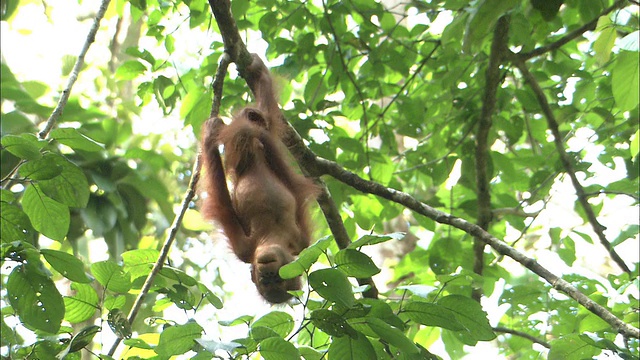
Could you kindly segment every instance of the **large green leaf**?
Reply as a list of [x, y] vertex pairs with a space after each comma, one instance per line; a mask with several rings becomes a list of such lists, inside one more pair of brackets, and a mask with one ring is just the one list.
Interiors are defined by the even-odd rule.
[[57, 201], [70, 207], [83, 208], [87, 205], [90, 193], [87, 179], [83, 172], [79, 167], [60, 155], [51, 153], [47, 153], [44, 158], [60, 167], [62, 170], [59, 175], [50, 179], [38, 181], [38, 184], [47, 195]]
[[617, 56], [612, 73], [611, 83], [613, 93], [616, 103], [621, 110], [625, 111], [634, 109], [638, 106], [639, 98], [639, 70], [638, 66], [639, 60], [639, 52], [621, 51]]
[[63, 299], [52, 280], [49, 278], [29, 270], [22, 265], [14, 267], [6, 282], [7, 295], [9, 302], [20, 318], [27, 325], [39, 330], [54, 334], [58, 332], [65, 313], [65, 309]]
[[91, 270], [97, 281], [109, 290], [119, 293], [124, 293], [128, 292], [132, 285], [129, 273], [124, 272], [123, 268], [114, 262], [109, 260], [98, 262], [91, 264]]
[[380, 270], [369, 256], [359, 251], [351, 249], [344, 249], [336, 254], [335, 259], [337, 268], [342, 271], [348, 276], [359, 278], [365, 278], [370, 277], [380, 272]]
[[88, 283], [91, 281], [87, 276], [84, 269], [84, 264], [81, 260], [70, 254], [61, 251], [46, 249], [42, 249], [41, 252], [49, 264], [57, 271], [70, 280], [82, 283]]
[[26, 188], [22, 201], [23, 208], [35, 230], [52, 239], [62, 241], [65, 237], [69, 229], [70, 219], [69, 208], [65, 205], [60, 203], [44, 194], [38, 185], [31, 185]]
[[90, 284], [72, 283], [70, 288], [76, 293], [72, 296], [64, 296], [65, 314], [65, 320], [66, 320], [72, 323], [79, 323], [90, 319], [99, 309], [99, 298], [94, 288]]
[[346, 307], [351, 307], [355, 302], [351, 284], [345, 275], [337, 269], [320, 269], [309, 274], [308, 281], [311, 286], [319, 295], [328, 300], [337, 303]]
[[294, 325], [294, 321], [292, 317], [287, 313], [279, 311], [273, 311], [258, 319], [252, 324], [252, 328], [253, 327], [263, 326], [271, 329], [277, 333], [283, 338], [290, 334], [293, 329]]
[[483, 310], [481, 305], [476, 301], [467, 297], [459, 295], [449, 295], [438, 300], [437, 305], [441, 306], [449, 310], [455, 315], [458, 322], [466, 329], [465, 333], [472, 342], [479, 341], [487, 341], [495, 339], [496, 336], [488, 322], [487, 315]]
[[407, 315], [412, 320], [423, 325], [440, 327], [456, 331], [465, 330], [464, 326], [456, 319], [456, 315], [445, 307], [430, 303], [415, 301], [406, 304], [403, 309], [402, 313]]
[[300, 360], [300, 354], [298, 350], [294, 345], [287, 341], [281, 338], [275, 337], [265, 339], [260, 342], [260, 353], [265, 360]]
[[162, 331], [157, 347], [153, 350], [162, 357], [166, 357], [183, 354], [191, 349], [194, 345], [196, 340], [202, 336], [203, 328], [195, 322], [188, 322], [187, 324], [181, 325], [177, 325], [166, 328]]
[[345, 336], [332, 338], [329, 348], [328, 355], [328, 360], [350, 360], [373, 359], [377, 358], [376, 352], [367, 337], [360, 333], [356, 333], [356, 337]]

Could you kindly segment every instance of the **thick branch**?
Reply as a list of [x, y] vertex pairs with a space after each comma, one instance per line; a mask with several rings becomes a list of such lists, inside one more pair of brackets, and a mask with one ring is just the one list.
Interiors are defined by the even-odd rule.
[[39, 134], [40, 139], [45, 139], [63, 113], [65, 107], [68, 101], [72, 88], [75, 83], [84, 64], [84, 59], [87, 52], [92, 43], [95, 41], [95, 36], [100, 26], [100, 23], [105, 14], [111, 0], [103, 0], [97, 13], [94, 19], [94, 23], [90, 29], [85, 42], [71, 72], [66, 88], [64, 89], [56, 107], [47, 121], [44, 129]]
[[[492, 122], [492, 116], [495, 110], [497, 90], [501, 81], [500, 66], [506, 54], [508, 38], [509, 18], [505, 15], [498, 20], [493, 36], [490, 55], [486, 71], [485, 89], [481, 114], [478, 124], [475, 158], [477, 193], [478, 216], [477, 223], [482, 229], [487, 230], [492, 219], [490, 185], [491, 174], [487, 174], [488, 169], [490, 145], [488, 141]], [[484, 265], [484, 253], [485, 243], [478, 239], [474, 239], [474, 272], [482, 276]], [[472, 296], [475, 300], [479, 301], [482, 295], [482, 288], [474, 288]]]
[[568, 33], [557, 41], [543, 46], [526, 53], [521, 53], [517, 54], [517, 58], [521, 61], [525, 61], [529, 59], [546, 53], [558, 49], [564, 45], [585, 33], [587, 31], [594, 30], [600, 17], [604, 16], [619, 8], [623, 7], [627, 0], [618, 0], [611, 6], [603, 11], [591, 21], [576, 29]]
[[618, 318], [607, 309], [598, 304], [580, 292], [577, 288], [540, 265], [535, 259], [530, 258], [484, 230], [480, 227], [465, 220], [435, 209], [417, 200], [408, 194], [391, 188], [387, 188], [378, 183], [363, 179], [357, 175], [344, 169], [334, 162], [316, 156], [316, 168], [320, 173], [330, 175], [340, 181], [362, 192], [376, 195], [404, 206], [439, 223], [453, 226], [483, 241], [499, 253], [513, 259], [544, 279], [556, 289], [563, 292], [593, 313], [611, 325], [614, 330], [626, 336], [640, 339], [640, 329], [624, 322]]
[[588, 197], [583, 187], [577, 177], [570, 158], [564, 148], [562, 137], [560, 133], [558, 123], [545, 95], [543, 90], [535, 78], [529, 71], [524, 62], [520, 61], [514, 61], [516, 65], [535, 94], [547, 121], [548, 126], [552, 133], [557, 151], [566, 173], [568, 174], [575, 189], [578, 200], [586, 215], [588, 220], [599, 239], [602, 244], [619, 267], [625, 272], [630, 273], [631, 271], [606, 238], [604, 232], [605, 228], [598, 220], [592, 208], [588, 202]]

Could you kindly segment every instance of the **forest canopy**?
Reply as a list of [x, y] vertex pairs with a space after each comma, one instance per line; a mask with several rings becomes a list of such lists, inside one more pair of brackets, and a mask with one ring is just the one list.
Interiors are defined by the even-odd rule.
[[[0, 79], [1, 150], [0, 181], [1, 299], [0, 356], [11, 359], [460, 359], [465, 358], [528, 359], [637, 359], [640, 355], [639, 246], [639, 53], [639, 4], [636, 0], [319, 1], [231, 0], [83, 0], [68, 2], [1, 0], [2, 57]], [[253, 53], [263, 60], [273, 74], [286, 127], [279, 136], [298, 172], [314, 180], [320, 194], [312, 206], [312, 244], [278, 272], [281, 279], [303, 277], [303, 289], [291, 291], [294, 301], [272, 306], [259, 297], [251, 281], [250, 269], [233, 255], [218, 225], [204, 220], [199, 210], [203, 196], [199, 145], [205, 120], [219, 115], [225, 122], [255, 100], [256, 82], [248, 75]]]

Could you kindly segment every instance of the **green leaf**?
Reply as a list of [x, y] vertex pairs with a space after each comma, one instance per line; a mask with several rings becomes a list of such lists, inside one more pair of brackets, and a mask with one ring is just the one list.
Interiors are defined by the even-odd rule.
[[62, 168], [61, 174], [51, 179], [39, 181], [38, 184], [47, 195], [57, 201], [70, 207], [79, 208], [85, 208], [88, 202], [90, 194], [88, 181], [82, 170], [79, 167], [58, 154], [48, 153], [43, 157], [57, 166]]
[[540, 12], [542, 16], [546, 21], [550, 21], [554, 19], [558, 12], [564, 0], [531, 0], [532, 7]]
[[51, 130], [50, 137], [71, 148], [75, 150], [81, 150], [91, 152], [95, 152], [99, 151], [104, 150], [103, 146], [72, 128], [59, 128], [52, 131]]
[[132, 333], [131, 325], [128, 320], [126, 315], [118, 308], [110, 310], [107, 318], [107, 322], [114, 333], [120, 337], [127, 339], [131, 337]]
[[191, 349], [194, 345], [196, 340], [202, 336], [203, 328], [195, 322], [188, 322], [187, 324], [172, 326], [164, 329], [160, 335], [159, 341], [157, 347], [154, 349], [157, 354], [164, 357], [183, 354]]
[[146, 71], [146, 66], [140, 62], [135, 60], [129, 60], [122, 64], [116, 71], [115, 76], [117, 80], [125, 81], [132, 80], [142, 74]]
[[359, 251], [351, 249], [345, 249], [338, 252], [335, 257], [335, 260], [337, 268], [342, 271], [348, 276], [359, 278], [367, 278], [379, 273], [380, 269], [376, 266], [371, 258], [367, 255]]
[[107, 260], [91, 264], [91, 269], [92, 273], [100, 284], [112, 291], [119, 293], [127, 293], [131, 287], [130, 275], [124, 272], [121, 266], [110, 260]]
[[266, 360], [300, 360], [300, 354], [298, 350], [294, 345], [287, 341], [281, 338], [275, 337], [264, 339], [264, 340], [260, 342], [260, 353], [262, 357]]
[[187, 95], [183, 97], [181, 106], [180, 111], [180, 117], [184, 119], [191, 112], [195, 105], [199, 102], [203, 95], [202, 89], [197, 88], [187, 93]]
[[639, 52], [621, 51], [617, 56], [612, 73], [611, 81], [614, 98], [617, 105], [622, 111], [632, 110], [638, 106], [639, 98], [639, 69], [638, 65], [639, 59]]
[[1, 203], [2, 210], [0, 213], [0, 239], [2, 243], [17, 241], [26, 241], [35, 234], [28, 217], [23, 210], [16, 206], [5, 202]]
[[405, 237], [405, 233], [401, 232], [392, 233], [381, 235], [371, 234], [365, 235], [360, 238], [356, 241], [352, 243], [347, 247], [350, 249], [354, 249], [369, 245], [373, 245], [385, 242], [391, 240], [401, 240]]
[[407, 354], [419, 354], [420, 351], [413, 341], [408, 338], [403, 332], [396, 328], [379, 319], [371, 317], [365, 318], [365, 322], [381, 339], [385, 340], [394, 346], [395, 346]]
[[90, 284], [72, 283], [70, 287], [76, 293], [72, 296], [64, 296], [65, 314], [65, 320], [66, 320], [72, 323], [79, 323], [90, 319], [99, 309], [99, 299], [95, 290]]
[[159, 251], [154, 249], [138, 249], [127, 251], [122, 254], [122, 258], [124, 263], [124, 270], [129, 273], [134, 280], [140, 277], [146, 277], [151, 271], [159, 256]]
[[94, 337], [101, 329], [99, 326], [91, 325], [84, 328], [77, 333], [71, 340], [69, 347], [69, 352], [73, 353], [82, 349], [91, 344]]
[[20, 175], [26, 178], [33, 180], [46, 180], [54, 178], [62, 173], [62, 167], [51, 161], [46, 157], [42, 157], [36, 160], [32, 160], [28, 161], [21, 166], [19, 170]]
[[308, 281], [311, 286], [319, 295], [328, 300], [349, 308], [354, 305], [355, 299], [353, 295], [351, 283], [343, 273], [336, 269], [320, 269], [309, 274]]
[[466, 329], [458, 321], [455, 314], [446, 308], [435, 304], [417, 301], [408, 303], [402, 310], [402, 313], [407, 315], [412, 320], [420, 324], [430, 326], [435, 326], [455, 331], [458, 331]]
[[43, 193], [37, 185], [29, 185], [25, 191], [22, 201], [23, 208], [35, 230], [54, 240], [62, 241], [65, 237], [69, 229], [70, 221], [70, 216], [68, 207], [50, 198]]
[[3, 148], [12, 154], [22, 159], [29, 160], [37, 160], [42, 156], [40, 151], [43, 146], [33, 134], [22, 134], [20, 135], [6, 135], [2, 137], [1, 142]]
[[491, 327], [487, 318], [487, 314], [482, 310], [482, 306], [476, 301], [467, 297], [459, 295], [450, 295], [440, 299], [437, 304], [450, 310], [456, 317], [459, 323], [467, 329], [466, 333], [472, 341], [487, 341], [495, 339], [496, 336]]
[[579, 360], [591, 358], [601, 353], [602, 350], [583, 341], [578, 334], [571, 334], [566, 336], [565, 336], [551, 342], [551, 348], [548, 356], [548, 360]]
[[223, 305], [222, 300], [211, 291], [208, 287], [201, 283], [198, 283], [197, 288], [202, 292], [205, 297], [214, 307], [218, 309], [222, 309]]
[[25, 324], [34, 328], [53, 334], [57, 333], [60, 327], [65, 311], [63, 299], [52, 280], [47, 277], [34, 272], [30, 271], [22, 265], [18, 265], [13, 270], [9, 276], [6, 284], [7, 295], [9, 302], [20, 318]]
[[84, 270], [84, 264], [81, 260], [70, 254], [61, 251], [46, 249], [42, 249], [41, 252], [49, 264], [56, 270], [65, 277], [73, 281], [81, 283], [88, 283], [91, 281], [87, 276]]
[[328, 360], [351, 360], [372, 359], [376, 359], [378, 358], [374, 349], [367, 337], [360, 333], [356, 333], [356, 336], [352, 337], [349, 336], [335, 337], [331, 341], [328, 352]]
[[277, 333], [280, 337], [285, 338], [293, 329], [295, 324], [293, 318], [287, 313], [279, 311], [273, 311], [268, 313], [254, 322], [251, 327], [263, 326], [271, 329]]
[[498, 19], [520, 2], [517, 0], [482, 0], [477, 7], [472, 9], [475, 11], [469, 18], [464, 35], [463, 44], [463, 51], [466, 53], [474, 53], [479, 49], [486, 35], [493, 31]]
[[330, 245], [332, 241], [331, 237], [327, 236], [319, 240], [318, 241], [302, 251], [299, 255], [297, 259], [279, 269], [279, 274], [282, 279], [291, 279], [299, 276], [308, 271], [311, 267]]
[[597, 24], [596, 30], [601, 33], [593, 44], [593, 49], [595, 52], [595, 57], [599, 64], [603, 64], [609, 61], [613, 47], [615, 43], [617, 36], [615, 28], [613, 25], [609, 16], [605, 15], [600, 17]]
[[637, 130], [630, 143], [629, 149], [631, 158], [635, 158], [638, 154], [640, 151], [640, 130]]
[[354, 338], [357, 336], [357, 332], [347, 323], [345, 317], [340, 315], [333, 311], [328, 309], [318, 309], [311, 312], [310, 317], [313, 324], [318, 328], [329, 335], [337, 337], [348, 335]]
[[163, 266], [159, 273], [161, 275], [165, 277], [179, 282], [187, 286], [195, 286], [198, 282], [192, 277], [187, 274], [183, 271], [179, 269], [174, 268], [167, 266]]

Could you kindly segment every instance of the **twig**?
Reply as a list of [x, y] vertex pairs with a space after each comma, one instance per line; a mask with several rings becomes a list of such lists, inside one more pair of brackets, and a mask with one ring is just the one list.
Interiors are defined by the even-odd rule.
[[359, 191], [376, 195], [399, 204], [417, 213], [432, 219], [439, 223], [452, 226], [482, 240], [500, 254], [511, 258], [544, 279], [556, 289], [563, 292], [593, 313], [611, 325], [614, 330], [626, 336], [640, 339], [640, 330], [633, 326], [622, 321], [608, 310], [580, 292], [576, 287], [551, 272], [539, 264], [536, 260], [525, 255], [476, 225], [465, 220], [438, 210], [423, 203], [406, 193], [387, 187], [375, 182], [365, 180], [356, 174], [346, 170], [336, 163], [316, 156], [314, 169], [321, 174], [327, 174]]
[[[159, 256], [141, 289], [129, 313], [127, 320], [131, 325], [134, 321], [141, 306], [153, 283], [156, 276], [162, 268], [167, 258], [173, 242], [180, 228], [182, 221], [191, 201], [194, 197], [196, 193], [195, 189], [198, 182], [200, 173], [197, 169], [200, 169], [200, 157], [196, 157], [193, 167], [193, 174], [190, 180], [189, 186], [181, 205], [180, 210], [173, 222], [166, 239], [163, 245]], [[122, 339], [118, 337], [107, 354], [112, 357]]]
[[[500, 66], [505, 56], [508, 42], [509, 18], [506, 14], [498, 20], [493, 36], [490, 54], [486, 71], [485, 89], [476, 138], [475, 165], [476, 173], [478, 218], [476, 224], [486, 231], [492, 219], [490, 187], [489, 183], [491, 174], [488, 174], [489, 153], [490, 145], [488, 141], [490, 131], [492, 124], [492, 116], [495, 110], [497, 90], [501, 82]], [[476, 274], [482, 275], [484, 267], [484, 255], [485, 243], [476, 238], [473, 245], [474, 255], [474, 264], [473, 269]], [[479, 302], [483, 292], [481, 287], [473, 287], [472, 297]]]
[[592, 20], [580, 27], [568, 33], [557, 41], [535, 49], [526, 53], [520, 53], [516, 55], [519, 61], [525, 61], [531, 58], [541, 55], [559, 48], [590, 30], [594, 30], [600, 17], [604, 16], [621, 7], [628, 1], [626, 0], [618, 0], [611, 6], [604, 10]]
[[[128, 316], [128, 321], [131, 325], [135, 319], [144, 299], [148, 293], [153, 283], [155, 277], [162, 268], [168, 256], [169, 251], [181, 225], [184, 216], [191, 202], [195, 195], [201, 172], [201, 156], [199, 151], [193, 166], [192, 176], [187, 191], [180, 207], [180, 211], [175, 218], [157, 260], [154, 265], [132, 307]], [[225, 76], [230, 63], [228, 55], [225, 52], [220, 59], [218, 68], [212, 84], [213, 92], [213, 102], [211, 112], [211, 117], [216, 117], [219, 113], [219, 111]], [[122, 339], [118, 337], [107, 354], [111, 357]]]
[[503, 327], [493, 327], [493, 332], [504, 333], [509, 334], [521, 337], [529, 340], [535, 343], [539, 344], [548, 349], [552, 348], [551, 347], [549, 343], [545, 341], [539, 339], [534, 336], [527, 333], [507, 328]]
[[103, 0], [97, 13], [94, 19], [94, 22], [88, 34], [87, 38], [70, 74], [66, 88], [64, 89], [56, 107], [47, 121], [44, 129], [39, 134], [39, 136], [42, 140], [46, 138], [53, 127], [61, 116], [68, 101], [72, 88], [75, 83], [84, 64], [84, 58], [90, 46], [95, 40], [95, 36], [100, 26], [100, 23], [105, 14], [111, 0]]
[[219, 60], [219, 64], [212, 85], [213, 94], [214, 94], [210, 118], [215, 117], [219, 115], [220, 109], [221, 99], [223, 91], [224, 79], [226, 76], [227, 69], [231, 62], [229, 55], [225, 51]]
[[632, 272], [608, 241], [604, 234], [605, 227], [599, 222], [592, 208], [588, 202], [588, 197], [583, 187], [577, 177], [570, 158], [564, 148], [562, 137], [560, 133], [558, 123], [545, 95], [543, 90], [535, 78], [529, 71], [524, 62], [516, 59], [514, 63], [535, 94], [547, 121], [548, 126], [552, 133], [557, 151], [565, 171], [568, 174], [575, 189], [578, 200], [586, 215], [588, 220], [599, 239], [614, 261], [624, 272], [628, 273]]

